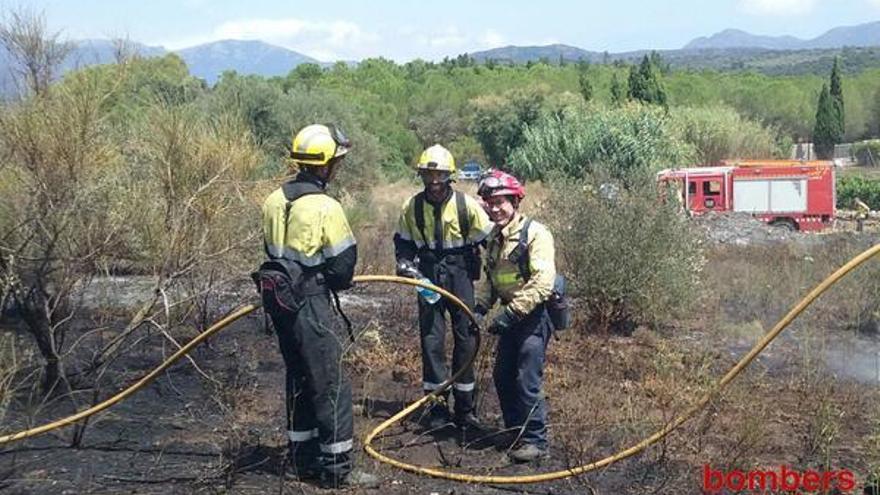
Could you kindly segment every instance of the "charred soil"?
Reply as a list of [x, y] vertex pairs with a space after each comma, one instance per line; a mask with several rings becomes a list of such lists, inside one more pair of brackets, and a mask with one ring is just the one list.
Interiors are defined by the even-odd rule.
[[[345, 357], [354, 388], [357, 464], [383, 478], [381, 493], [407, 494], [526, 493], [580, 494], [585, 493], [702, 493], [702, 466], [729, 469], [789, 465], [803, 469], [826, 466], [850, 469], [863, 482], [872, 465], [878, 395], [875, 385], [836, 375], [821, 359], [807, 362], [801, 342], [783, 342], [731, 385], [725, 393], [676, 433], [643, 453], [595, 473], [538, 485], [488, 486], [447, 481], [407, 473], [379, 463], [362, 453], [357, 442], [380, 422], [420, 396], [419, 342], [412, 290], [378, 285], [357, 288], [344, 302], [359, 337]], [[261, 313], [238, 321], [191, 355], [196, 365], [182, 359], [148, 387], [121, 404], [91, 419], [79, 445], [71, 448], [71, 428], [5, 446], [0, 451], [0, 491], [10, 493], [323, 493], [313, 484], [284, 478], [283, 385], [284, 368], [274, 336], [265, 333]], [[586, 464], [638, 442], [683, 411], [735, 362], [743, 347], [763, 329], [759, 322], [738, 332], [720, 331], [716, 320], [696, 317], [677, 328], [648, 330], [641, 327], [630, 335], [595, 335], [579, 326], [551, 341], [545, 378], [551, 425], [551, 457], [539, 464], [512, 465], [496, 440], [503, 432], [491, 377], [494, 338], [485, 337], [478, 362], [479, 415], [493, 430], [468, 436], [452, 427], [426, 432], [414, 416], [388, 430], [375, 444], [386, 454], [411, 463], [477, 474], [530, 474]], [[174, 350], [162, 336], [143, 334], [136, 348], [120, 358], [101, 380], [102, 388], [77, 391], [81, 406], [104, 398], [147, 372]], [[19, 388], [7, 413], [3, 432], [17, 431], [73, 412], [70, 399], [44, 400], [31, 389]], [[237, 303], [233, 296], [216, 310], [218, 314]]]

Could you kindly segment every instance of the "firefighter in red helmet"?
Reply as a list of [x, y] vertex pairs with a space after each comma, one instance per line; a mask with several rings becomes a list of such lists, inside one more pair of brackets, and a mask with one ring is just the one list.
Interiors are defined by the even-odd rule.
[[478, 192], [495, 227], [489, 236], [486, 251], [488, 279], [477, 296], [476, 312], [483, 317], [498, 300], [503, 306], [501, 313], [492, 320], [487, 331], [499, 335], [494, 372], [494, 380], [506, 429], [521, 429], [517, 443], [508, 454], [513, 461], [528, 462], [548, 455], [547, 426], [547, 409], [542, 389], [545, 354], [553, 328], [546, 305], [553, 291], [556, 276], [554, 245], [551, 233], [545, 226], [519, 213], [519, 206], [525, 195], [524, 187], [516, 177], [499, 170], [490, 170], [480, 182]]

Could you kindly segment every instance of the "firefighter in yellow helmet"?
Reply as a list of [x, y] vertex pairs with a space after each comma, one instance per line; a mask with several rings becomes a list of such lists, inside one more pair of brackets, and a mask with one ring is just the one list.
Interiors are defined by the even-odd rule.
[[342, 161], [351, 148], [351, 143], [335, 125], [309, 125], [298, 132], [293, 139], [291, 157], [299, 169], [298, 174], [267, 197], [262, 208], [264, 245], [268, 260], [255, 275], [265, 309], [272, 319], [286, 367], [287, 434], [290, 450], [288, 473], [301, 478], [317, 477], [323, 486], [335, 487], [353, 485], [371, 488], [379, 484], [376, 476], [352, 469], [353, 427], [351, 385], [341, 366], [342, 353], [351, 336], [343, 327], [337, 299], [335, 309], [332, 303], [337, 291], [350, 288], [357, 257], [356, 243], [341, 205], [325, 193], [326, 184], [333, 179]]
[[546, 306], [553, 292], [556, 276], [554, 243], [550, 231], [543, 225], [519, 213], [519, 206], [525, 195], [524, 186], [513, 176], [497, 169], [486, 174], [480, 182], [478, 193], [484, 202], [495, 227], [488, 240], [486, 250], [487, 280], [477, 296], [476, 313], [482, 318], [498, 300], [503, 304], [503, 309], [487, 328], [488, 332], [499, 335], [493, 376], [505, 426], [519, 432], [517, 443], [507, 455], [516, 462], [527, 462], [547, 456], [548, 450], [547, 431], [547, 408], [542, 389], [545, 353], [554, 327]]
[[[425, 189], [405, 201], [394, 238], [395, 252], [399, 274], [416, 278], [428, 277], [430, 282], [451, 292], [472, 308], [474, 304], [474, 281], [480, 277], [480, 246], [493, 226], [476, 200], [451, 188], [452, 176], [456, 170], [454, 159], [451, 153], [441, 145], [436, 144], [423, 151], [416, 166]], [[475, 349], [475, 337], [467, 316], [461, 309], [432, 293], [428, 297], [418, 296], [418, 302], [423, 371], [423, 389], [426, 394], [436, 390], [449, 374], [445, 359], [446, 313], [450, 317], [454, 341], [452, 369], [458, 370], [468, 362]], [[453, 385], [455, 424], [463, 428], [482, 429], [475, 413], [475, 378], [472, 366]], [[442, 403], [431, 406], [422, 418], [430, 429], [443, 428], [450, 421], [447, 396]]]

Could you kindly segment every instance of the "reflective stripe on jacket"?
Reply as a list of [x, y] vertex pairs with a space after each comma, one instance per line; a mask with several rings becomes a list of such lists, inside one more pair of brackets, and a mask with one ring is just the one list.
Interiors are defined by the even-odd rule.
[[[428, 248], [432, 250], [435, 246], [435, 206], [429, 201], [424, 201], [424, 238], [416, 222], [415, 194], [404, 203], [398, 223], [396, 235], [401, 241], [413, 243], [416, 249]], [[464, 237], [461, 232], [455, 196], [455, 191], [452, 191], [440, 206], [441, 236], [441, 249], [453, 249], [465, 247]], [[465, 206], [469, 216], [470, 228], [467, 238], [467, 245], [477, 245], [487, 237], [493, 226], [486, 213], [476, 200], [465, 194]]]
[[517, 212], [513, 219], [502, 229], [495, 228], [489, 237], [486, 252], [486, 264], [489, 280], [481, 284], [477, 297], [477, 304], [490, 309], [498, 298], [519, 315], [527, 315], [550, 297], [556, 276], [554, 243], [552, 235], [545, 226], [533, 220], [528, 230], [529, 278], [528, 282], [524, 281], [520, 273], [518, 262], [520, 254], [518, 249], [520, 234], [526, 219]]
[[300, 197], [291, 203], [288, 218], [287, 229], [284, 224], [287, 201], [282, 187], [267, 196], [262, 208], [264, 244], [267, 255], [274, 258], [283, 258], [296, 261], [308, 268], [319, 267], [328, 279], [329, 286], [334, 289], [348, 288], [356, 260], [356, 242], [342, 207], [339, 202], [325, 194], [308, 194]]

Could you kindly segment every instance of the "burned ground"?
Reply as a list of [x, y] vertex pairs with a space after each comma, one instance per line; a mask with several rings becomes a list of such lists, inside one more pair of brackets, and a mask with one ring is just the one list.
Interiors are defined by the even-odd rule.
[[[390, 429], [375, 444], [383, 453], [411, 463], [477, 474], [530, 474], [586, 464], [634, 444], [685, 410], [808, 288], [833, 269], [837, 259], [855, 255], [859, 246], [830, 246], [826, 249], [731, 246], [714, 249], [709, 264], [727, 275], [726, 288], [711, 290], [694, 315], [671, 328], [638, 328], [629, 335], [595, 335], [581, 324], [550, 342], [545, 388], [550, 406], [552, 457], [540, 465], [511, 466], [490, 438], [464, 438], [452, 428], [427, 433], [411, 419]], [[235, 323], [192, 354], [194, 364], [183, 359], [137, 395], [90, 420], [79, 447], [70, 447], [71, 428], [5, 446], [0, 453], [0, 488], [6, 493], [321, 493], [313, 484], [284, 479], [283, 390], [283, 366], [274, 337], [265, 333], [262, 316], [254, 314]], [[646, 452], [589, 475], [534, 485], [489, 486], [446, 481], [411, 474], [380, 464], [360, 452], [357, 463], [383, 477], [382, 493], [676, 493], [701, 493], [703, 465], [725, 470], [788, 465], [796, 469], [849, 469], [863, 483], [879, 461], [876, 375], [870, 372], [870, 357], [879, 347], [875, 335], [861, 333], [838, 322], [852, 320], [845, 303], [863, 301], [864, 280], [856, 280], [796, 324], [700, 414]], [[347, 295], [344, 303], [360, 337], [346, 357], [355, 391], [357, 439], [420, 395], [419, 349], [412, 290], [384, 285], [364, 285]], [[133, 348], [115, 363], [101, 381], [101, 399], [143, 375], [175, 349], [164, 336], [144, 331]], [[16, 431], [73, 412], [70, 400], [42, 401], [28, 386], [26, 370], [22, 370], [2, 431]], [[501, 423], [491, 379], [492, 337], [486, 338], [478, 361], [481, 417], [496, 427]], [[228, 290], [211, 313], [215, 318], [250, 295], [247, 286]], [[865, 360], [856, 374], [844, 366], [858, 354]], [[95, 400], [93, 389], [77, 393], [81, 406]], [[6, 320], [7, 334], [15, 331], [14, 319]]]

